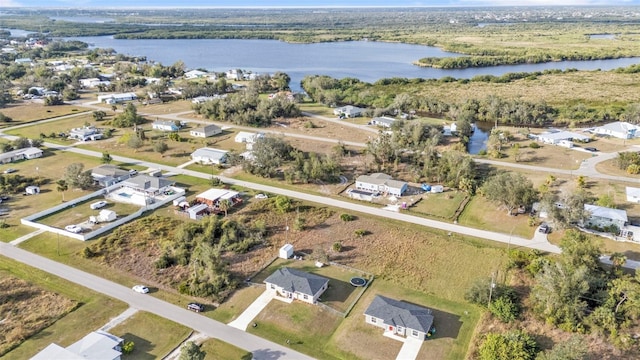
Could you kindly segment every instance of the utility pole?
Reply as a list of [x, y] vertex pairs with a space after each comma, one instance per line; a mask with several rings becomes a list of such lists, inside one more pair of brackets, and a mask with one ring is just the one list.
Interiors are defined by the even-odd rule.
[[489, 307], [491, 302], [493, 289], [494, 289], [496, 285], [495, 282], [495, 271], [491, 276], [490, 291], [489, 296], [488, 305]]

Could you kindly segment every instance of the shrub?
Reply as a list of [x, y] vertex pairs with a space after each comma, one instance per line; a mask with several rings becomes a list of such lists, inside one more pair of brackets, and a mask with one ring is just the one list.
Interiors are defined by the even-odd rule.
[[489, 305], [489, 311], [495, 316], [503, 322], [508, 323], [514, 321], [518, 316], [520, 312], [520, 306], [515, 302], [508, 296], [502, 296], [492, 301]]
[[354, 231], [355, 236], [358, 237], [363, 237], [368, 234], [368, 231], [364, 229], [358, 229]]
[[332, 246], [333, 251], [337, 252], [341, 252], [342, 250], [342, 244], [339, 242], [335, 242]]
[[133, 341], [125, 341], [122, 347], [122, 353], [126, 355], [132, 353], [135, 345]]
[[98, 254], [92, 250], [88, 247], [85, 247], [83, 250], [82, 255], [83, 257], [88, 259], [91, 258], [95, 257]]
[[155, 261], [154, 266], [158, 269], [165, 269], [173, 265], [173, 260], [170, 255], [166, 252], [165, 252]]
[[349, 214], [344, 213], [340, 215], [340, 219], [345, 222], [352, 221], [356, 218], [354, 216]]
[[529, 147], [533, 149], [537, 149], [541, 147], [540, 146], [537, 142], [531, 142], [529, 145]]

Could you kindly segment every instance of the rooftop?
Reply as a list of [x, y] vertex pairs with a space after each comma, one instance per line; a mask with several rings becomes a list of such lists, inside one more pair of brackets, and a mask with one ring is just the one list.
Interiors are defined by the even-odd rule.
[[284, 289], [290, 292], [296, 292], [312, 296], [316, 294], [329, 280], [321, 276], [285, 267], [277, 270], [263, 281], [266, 283], [275, 284], [275, 285]]
[[366, 315], [372, 316], [383, 320], [385, 324], [396, 326], [401, 326], [409, 329], [413, 329], [426, 333], [432, 328], [434, 318], [430, 309], [410, 303], [389, 298], [383, 296], [377, 295], [364, 313]]

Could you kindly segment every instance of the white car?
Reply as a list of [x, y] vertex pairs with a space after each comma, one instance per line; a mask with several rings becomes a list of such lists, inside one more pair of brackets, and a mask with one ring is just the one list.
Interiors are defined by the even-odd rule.
[[145, 294], [149, 292], [149, 288], [143, 285], [136, 285], [132, 287], [132, 290], [138, 293]]
[[260, 193], [256, 195], [255, 194], [255, 199], [267, 199], [268, 197], [267, 195]]
[[90, 206], [90, 208], [96, 210], [94, 209], [99, 209], [107, 205], [108, 203], [105, 201], [97, 201], [99, 202], [92, 203]]
[[73, 233], [78, 233], [82, 232], [83, 228], [77, 225], [67, 225], [65, 228], [65, 230]]

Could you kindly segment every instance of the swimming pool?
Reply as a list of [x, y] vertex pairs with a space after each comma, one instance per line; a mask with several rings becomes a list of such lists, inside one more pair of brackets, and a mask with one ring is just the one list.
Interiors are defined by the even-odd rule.
[[121, 192], [123, 193], [118, 193], [118, 197], [119, 196], [127, 198], [131, 198], [132, 196], [133, 195], [125, 192]]

